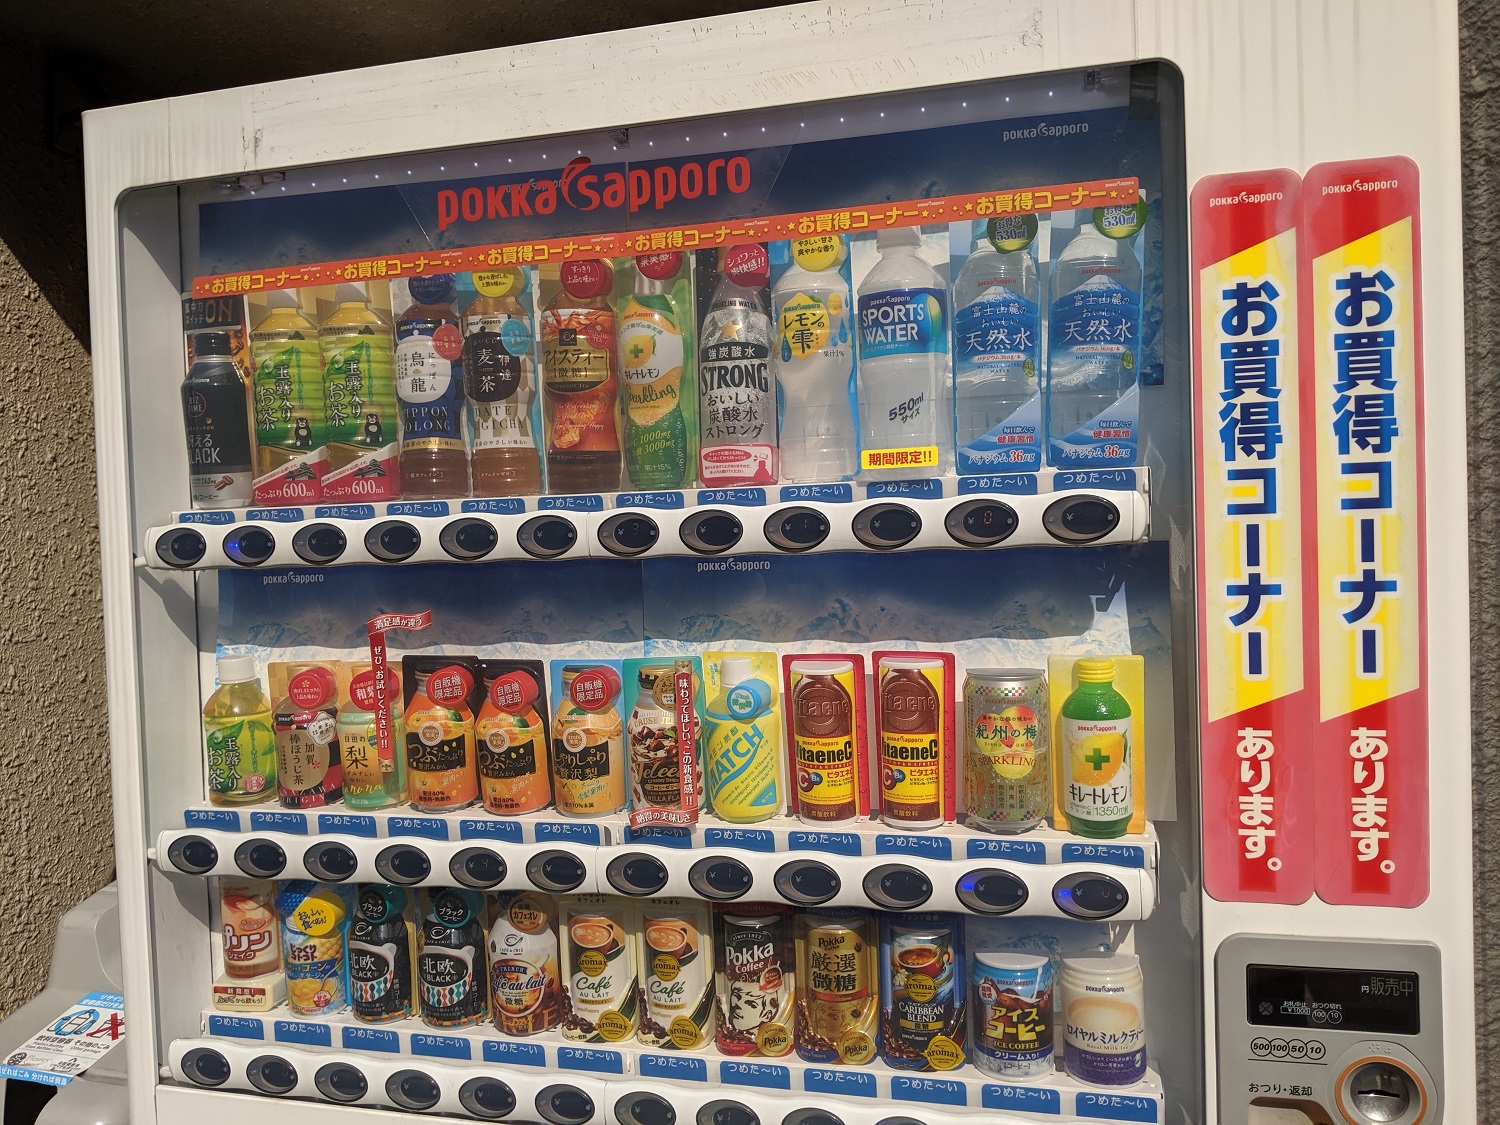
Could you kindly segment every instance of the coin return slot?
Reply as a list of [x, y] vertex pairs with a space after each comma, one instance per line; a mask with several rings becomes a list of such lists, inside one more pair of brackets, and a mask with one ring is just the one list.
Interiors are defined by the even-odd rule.
[[623, 894], [639, 897], [653, 895], [665, 887], [669, 874], [666, 867], [657, 859], [644, 853], [627, 853], [611, 860], [606, 868], [606, 878], [613, 888]]
[[377, 871], [385, 881], [396, 885], [409, 886], [421, 882], [431, 874], [431, 862], [425, 853], [410, 845], [394, 845], [385, 848], [376, 856], [375, 865]]
[[253, 878], [270, 879], [278, 877], [286, 866], [286, 856], [281, 846], [273, 841], [262, 839], [252, 839], [241, 844], [235, 851], [234, 858], [236, 864], [244, 874]]
[[517, 533], [517, 542], [523, 551], [534, 558], [547, 559], [558, 557], [572, 548], [577, 540], [577, 530], [569, 520], [554, 515], [535, 516], [522, 524]]
[[415, 527], [402, 521], [388, 521], [378, 524], [365, 533], [364, 542], [367, 552], [376, 559], [387, 562], [401, 562], [415, 554], [421, 543], [421, 536]]
[[363, 1073], [354, 1066], [343, 1063], [331, 1063], [323, 1066], [315, 1074], [314, 1083], [320, 1094], [329, 1100], [342, 1103], [350, 1103], [362, 1099], [368, 1092], [368, 1083]]
[[201, 533], [195, 530], [183, 528], [170, 531], [158, 537], [155, 548], [158, 556], [167, 565], [177, 568], [190, 567], [201, 561], [206, 553], [206, 541]]
[[210, 871], [218, 864], [218, 852], [214, 844], [205, 838], [197, 836], [187, 836], [176, 839], [169, 845], [167, 854], [169, 862], [179, 870], [189, 874], [200, 875]]
[[498, 533], [488, 521], [476, 518], [469, 518], [452, 522], [444, 526], [439, 535], [439, 545], [450, 557], [462, 561], [472, 561], [482, 558], [492, 552], [498, 544]]
[[825, 864], [814, 860], [798, 860], [781, 865], [773, 878], [773, 886], [782, 897], [795, 905], [814, 906], [828, 902], [840, 892], [841, 880], [837, 872]]
[[886, 909], [897, 910], [913, 909], [923, 904], [931, 897], [932, 887], [930, 880], [917, 869], [901, 864], [884, 864], [873, 869], [865, 875], [862, 886], [866, 896], [873, 904]]
[[1398, 1066], [1385, 1061], [1375, 1060], [1358, 1067], [1349, 1079], [1350, 1100], [1356, 1113], [1371, 1122], [1391, 1123], [1403, 1120], [1412, 1104], [1421, 1102], [1421, 1095], [1410, 1074]]
[[555, 850], [540, 853], [531, 857], [527, 862], [526, 873], [528, 878], [538, 889], [553, 893], [564, 893], [573, 890], [583, 882], [586, 872], [583, 863], [570, 853]]
[[739, 898], [748, 892], [753, 883], [753, 876], [749, 868], [738, 860], [726, 857], [707, 857], [696, 862], [689, 871], [689, 883], [695, 893], [703, 898], [716, 901], [728, 901]]
[[458, 884], [470, 888], [484, 890], [494, 887], [503, 882], [508, 873], [507, 865], [501, 856], [489, 849], [480, 847], [465, 848], [454, 856], [449, 863], [449, 872]]
[[387, 1096], [400, 1108], [418, 1111], [430, 1108], [437, 1103], [441, 1095], [440, 1087], [429, 1075], [415, 1070], [403, 1070], [391, 1075], [386, 1081], [385, 1088]]
[[517, 1100], [511, 1087], [498, 1079], [488, 1078], [474, 1078], [465, 1082], [459, 1092], [460, 1105], [470, 1114], [481, 1119], [496, 1120], [510, 1116], [516, 1108]]
[[351, 849], [341, 843], [325, 842], [311, 846], [304, 855], [303, 865], [314, 878], [327, 882], [342, 882], [353, 875], [358, 865], [357, 857]]

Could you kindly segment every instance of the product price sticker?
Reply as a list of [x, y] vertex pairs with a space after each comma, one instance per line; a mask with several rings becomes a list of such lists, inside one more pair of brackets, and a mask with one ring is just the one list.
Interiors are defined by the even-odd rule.
[[0, 1077], [61, 1087], [86, 1071], [124, 1038], [123, 997], [117, 994], [93, 992], [86, 995], [12, 1051], [0, 1065]]

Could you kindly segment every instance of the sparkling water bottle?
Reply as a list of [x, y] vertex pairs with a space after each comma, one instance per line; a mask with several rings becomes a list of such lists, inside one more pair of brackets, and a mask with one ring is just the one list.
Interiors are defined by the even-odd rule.
[[772, 289], [773, 344], [776, 376], [782, 395], [781, 450], [781, 479], [790, 483], [847, 480], [855, 474], [857, 445], [849, 393], [853, 348], [850, 332], [851, 294], [835, 260], [829, 268], [812, 272], [794, 261]]

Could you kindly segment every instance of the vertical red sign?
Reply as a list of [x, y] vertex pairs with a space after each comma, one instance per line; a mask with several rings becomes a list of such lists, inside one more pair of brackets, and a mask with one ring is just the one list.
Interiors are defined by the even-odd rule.
[[1429, 891], [1425, 566], [1420, 240], [1418, 172], [1413, 161], [1398, 157], [1320, 164], [1304, 180], [1302, 253], [1304, 385], [1305, 447], [1316, 478], [1305, 500], [1316, 512], [1316, 578], [1310, 598], [1315, 612], [1319, 715], [1314, 737], [1316, 890], [1329, 903], [1410, 907], [1422, 903]]
[[1307, 605], [1312, 566], [1306, 543], [1310, 513], [1304, 501], [1298, 279], [1300, 181], [1293, 171], [1282, 169], [1207, 177], [1197, 183], [1191, 196], [1194, 321], [1194, 403], [1200, 678], [1199, 687], [1205, 890], [1219, 900], [1298, 904], [1312, 896], [1314, 878], [1309, 731], [1315, 715]]

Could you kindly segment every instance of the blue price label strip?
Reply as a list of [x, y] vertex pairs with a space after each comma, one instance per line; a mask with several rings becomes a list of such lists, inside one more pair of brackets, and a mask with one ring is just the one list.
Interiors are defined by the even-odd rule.
[[1046, 860], [1046, 847], [1042, 842], [1002, 839], [971, 839], [967, 841], [966, 850], [967, 858], [974, 859], [988, 858], [1001, 859], [1032, 864], [1044, 864]]
[[1036, 474], [1016, 473], [960, 477], [958, 481], [958, 492], [960, 496], [985, 493], [994, 493], [1010, 495], [1037, 495], [1039, 491], [1038, 480]]
[[177, 522], [183, 524], [218, 525], [231, 524], [235, 522], [235, 513], [231, 511], [207, 511], [203, 512], [190, 512], [178, 513]]
[[626, 826], [623, 836], [627, 842], [636, 842], [683, 850], [691, 849], [693, 844], [691, 830], [685, 827], [663, 826], [636, 828]]
[[803, 1088], [806, 1092], [824, 1093], [872, 1098], [878, 1094], [875, 1074], [858, 1071], [830, 1068], [817, 1068], [804, 1071]]
[[540, 497], [537, 502], [538, 510], [601, 511], [605, 508], [602, 495], [592, 494], [590, 495], [555, 496]]
[[300, 508], [251, 508], [245, 514], [246, 522], [266, 522], [287, 523], [302, 522], [305, 518], [305, 514]]
[[482, 1053], [484, 1062], [503, 1063], [536, 1067], [546, 1067], [545, 1050], [541, 1044], [491, 1039], [483, 1039], [482, 1044]]
[[895, 1076], [891, 1081], [893, 1099], [900, 1101], [912, 1101], [953, 1106], [965, 1106], [967, 1101], [967, 1089], [963, 1082], [942, 1079]]
[[274, 1026], [274, 1038], [276, 1042], [316, 1046], [331, 1046], [331, 1025], [295, 1020], [276, 1020]]
[[982, 1108], [1031, 1113], [1061, 1115], [1061, 1100], [1059, 1091], [1051, 1089], [992, 1084], [985, 1084], [981, 1091]]
[[413, 1055], [466, 1060], [471, 1059], [471, 1045], [468, 1039], [457, 1036], [416, 1033], [410, 1035]]
[[1095, 862], [1113, 866], [1143, 869], [1146, 865], [1146, 849], [1136, 845], [1063, 843], [1061, 851], [1062, 862]]
[[485, 839], [519, 843], [523, 840], [522, 826], [518, 821], [494, 817], [482, 819], [466, 818], [459, 821], [459, 839]]
[[819, 502], [848, 503], [853, 501], [853, 486], [847, 483], [830, 484], [791, 485], [781, 487], [779, 494], [781, 502]]
[[338, 833], [365, 838], [374, 838], [378, 835], [376, 819], [372, 816], [352, 814], [341, 814], [323, 813], [318, 816], [319, 833]]
[[679, 491], [653, 491], [645, 492], [622, 493], [615, 496], [615, 508], [681, 509], [685, 507], [685, 495]]
[[621, 1075], [624, 1071], [624, 1061], [622, 1053], [617, 1051], [589, 1048], [559, 1047], [557, 1052], [559, 1068]]
[[191, 828], [204, 828], [232, 832], [237, 832], [241, 830], [240, 814], [235, 810], [223, 809], [186, 809], [184, 816], [185, 826]]
[[1158, 1105], [1154, 1099], [1128, 1095], [1080, 1092], [1075, 1095], [1075, 1107], [1074, 1112], [1076, 1116], [1107, 1120], [1150, 1123], [1158, 1121]]
[[842, 855], [857, 856], [862, 854], [861, 838], [853, 833], [801, 831], [791, 831], [788, 838], [789, 849], [795, 851], [819, 851]]
[[790, 1070], [787, 1066], [744, 1062], [720, 1061], [720, 1082], [727, 1085], [747, 1086], [770, 1089], [791, 1090]]
[[715, 846], [770, 853], [775, 851], [775, 842], [774, 833], [766, 830], [746, 829], [707, 828], [704, 832], [704, 844], [711, 847]]
[[403, 502], [390, 502], [385, 505], [385, 515], [390, 516], [419, 517], [440, 517], [449, 515], [449, 504], [445, 501], [407, 501]]
[[400, 1046], [399, 1035], [394, 1031], [376, 1028], [344, 1026], [341, 1030], [342, 1046], [346, 1049], [373, 1051], [392, 1054], [399, 1053]]
[[877, 855], [901, 854], [922, 856], [927, 858], [944, 859], [952, 859], [952, 841], [948, 837], [883, 834], [876, 837], [875, 850]]
[[308, 834], [308, 827], [306, 814], [294, 812], [251, 812], [251, 831], [268, 831], [304, 835]]
[[871, 499], [896, 496], [933, 499], [941, 498], [943, 494], [942, 480], [934, 478], [916, 480], [876, 482], [866, 485], [866, 496]]
[[374, 505], [366, 504], [355, 504], [353, 505], [335, 505], [319, 506], [315, 508], [315, 517], [321, 519], [369, 520], [375, 518], [376, 513]]
[[210, 1035], [244, 1039], [264, 1040], [265, 1036], [264, 1023], [260, 1018], [219, 1015], [211, 1015], [208, 1020], [208, 1030]]
[[449, 840], [449, 825], [446, 820], [432, 817], [414, 817], [402, 816], [390, 818], [387, 823], [388, 836], [400, 836], [417, 837], [434, 840]]
[[747, 488], [713, 489], [698, 490], [696, 502], [700, 505], [721, 504], [745, 506], [756, 506], [766, 504], [766, 492], [764, 488], [751, 487]]
[[1134, 491], [1137, 486], [1137, 475], [1134, 469], [1059, 471], [1054, 475], [1052, 483], [1053, 491], [1060, 491], [1083, 488], [1093, 488], [1107, 490]]
[[567, 840], [581, 843], [597, 845], [601, 844], [601, 836], [599, 826], [595, 824], [540, 821], [534, 825], [534, 836], [537, 841], [548, 840]]
[[478, 513], [512, 515], [524, 514], [525, 508], [525, 501], [518, 498], [487, 498], [465, 500], [461, 502], [460, 509], [461, 513]]
[[644, 1054], [638, 1057], [638, 1069], [641, 1077], [656, 1077], [705, 1083], [709, 1080], [706, 1059], [658, 1054]]

